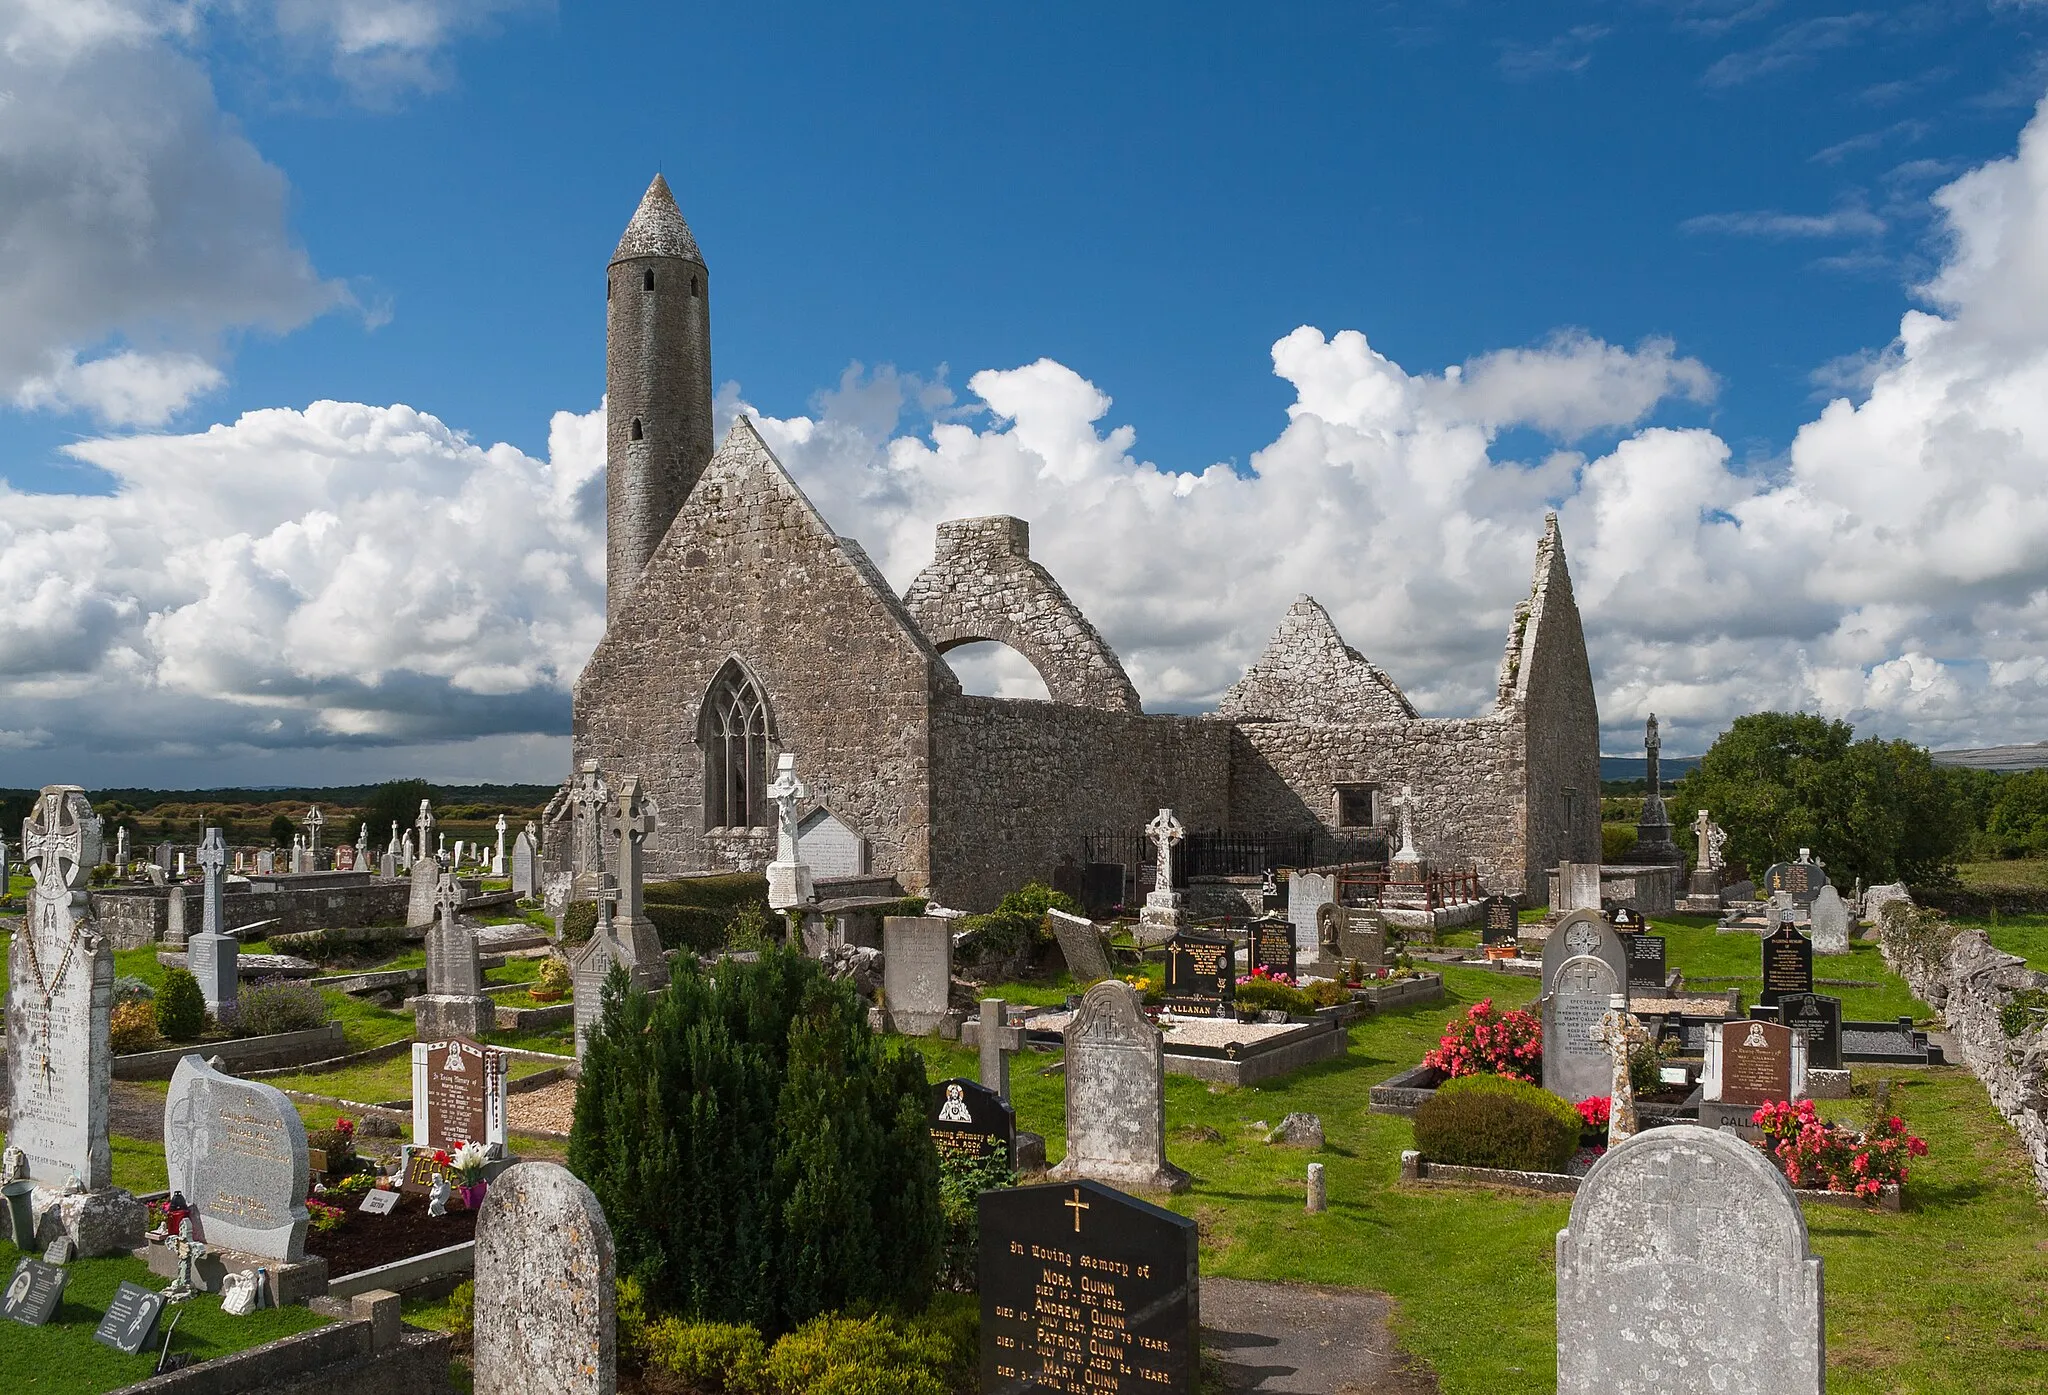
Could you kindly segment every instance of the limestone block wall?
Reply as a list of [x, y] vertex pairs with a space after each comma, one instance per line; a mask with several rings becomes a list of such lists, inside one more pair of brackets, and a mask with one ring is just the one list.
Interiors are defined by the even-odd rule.
[[[273, 920], [265, 934], [281, 934], [335, 927], [350, 928], [403, 917], [408, 907], [409, 881], [372, 881], [349, 886], [268, 892], [230, 885], [223, 909], [227, 929]], [[117, 949], [132, 949], [159, 942], [181, 943], [185, 936], [199, 932], [202, 915], [202, 893], [198, 886], [95, 892], [92, 899], [103, 931]], [[182, 892], [182, 918], [173, 917], [173, 893]]]
[[1230, 794], [1230, 726], [1204, 717], [1118, 713], [1038, 701], [1016, 701], [956, 694], [940, 697], [931, 708], [933, 894], [948, 907], [984, 911], [1025, 879], [1048, 880], [1062, 853], [1079, 853], [1086, 834], [1139, 828], [1162, 807], [1171, 807], [1189, 830], [1233, 828]]
[[1899, 927], [1916, 913], [1909, 902], [1893, 901], [1886, 908], [1881, 945], [1886, 961], [1905, 978], [1917, 996], [1942, 1013], [1963, 1061], [1984, 1085], [1992, 1103], [2020, 1137], [2039, 1189], [2048, 1198], [2048, 1033], [2035, 1029], [2008, 1040], [2000, 1022], [2000, 1012], [2015, 991], [2048, 985], [2048, 976], [2030, 969], [2022, 958], [1997, 949], [1982, 929], [1958, 932], [1934, 963], [1905, 952]]
[[[1498, 707], [1525, 730], [1525, 853], [1530, 869], [1553, 868], [1559, 861], [1599, 861], [1601, 857], [1599, 802], [1599, 717], [1580, 617], [1576, 607], [1556, 516], [1551, 514], [1538, 548], [1530, 598], [1518, 607], [1501, 668]], [[1541, 897], [1545, 881], [1532, 871], [1531, 895]]]

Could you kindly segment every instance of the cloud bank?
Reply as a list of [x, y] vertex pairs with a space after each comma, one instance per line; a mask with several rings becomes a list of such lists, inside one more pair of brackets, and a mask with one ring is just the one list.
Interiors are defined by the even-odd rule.
[[[895, 370], [852, 370], [804, 415], [774, 417], [727, 388], [721, 414], [747, 410], [839, 530], [860, 538], [899, 589], [927, 559], [941, 518], [1004, 511], [1032, 520], [1034, 549], [1112, 642], [1151, 709], [1202, 709], [1238, 676], [1297, 593], [1317, 595], [1347, 635], [1432, 714], [1482, 711], [1546, 508], [1560, 510], [1611, 750], [1627, 750], [1649, 710], [1668, 721], [1672, 750], [1700, 749], [1734, 715], [1761, 707], [1808, 708], [1941, 746], [2048, 736], [2048, 113], [2037, 113], [2013, 155], [1968, 172], [1933, 195], [1946, 250], [1895, 340], [1837, 376], [1861, 396], [1831, 400], [1777, 461], [1739, 463], [1716, 433], [1657, 424], [1661, 405], [1713, 400], [1713, 372], [1662, 339], [1621, 347], [1575, 331], [1428, 372], [1391, 362], [1360, 331], [1299, 328], [1272, 346], [1273, 370], [1294, 392], [1284, 428], [1245, 465], [1179, 473], [1145, 460], [1105, 389], [1052, 360], [973, 374], [962, 396]], [[481, 736], [544, 763], [560, 753], [570, 686], [602, 627], [602, 410], [555, 415], [546, 459], [475, 442], [414, 408], [326, 402], [254, 413], [201, 432], [103, 436], [68, 449], [115, 478], [112, 496], [27, 495], [0, 486], [0, 771], [41, 779], [70, 752], [205, 759], [238, 752], [414, 751]], [[142, 422], [205, 379], [208, 361], [99, 358], [20, 364], [14, 392], [94, 397], [109, 419]], [[1000, 686], [1023, 679], [1014, 662], [983, 675]]]

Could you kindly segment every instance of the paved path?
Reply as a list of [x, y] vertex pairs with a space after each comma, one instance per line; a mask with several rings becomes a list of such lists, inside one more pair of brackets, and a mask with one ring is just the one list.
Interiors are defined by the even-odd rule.
[[1392, 1304], [1386, 1295], [1371, 1290], [1205, 1278], [1201, 1280], [1202, 1345], [1220, 1362], [1220, 1373], [1226, 1390], [1279, 1395], [1438, 1395], [1435, 1378], [1398, 1348], [1386, 1324]]

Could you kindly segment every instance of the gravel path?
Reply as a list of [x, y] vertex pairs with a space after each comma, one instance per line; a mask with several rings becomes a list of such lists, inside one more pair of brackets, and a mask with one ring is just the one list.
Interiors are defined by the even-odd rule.
[[1224, 1389], [1269, 1395], [1437, 1395], [1435, 1377], [1399, 1349], [1387, 1326], [1392, 1303], [1384, 1293], [1358, 1289], [1242, 1281], [1204, 1276], [1199, 1289], [1203, 1347], [1219, 1359]]
[[571, 1129], [577, 1081], [571, 1079], [563, 1079], [534, 1091], [511, 1095], [507, 1104], [509, 1131], [516, 1132], [567, 1135]]

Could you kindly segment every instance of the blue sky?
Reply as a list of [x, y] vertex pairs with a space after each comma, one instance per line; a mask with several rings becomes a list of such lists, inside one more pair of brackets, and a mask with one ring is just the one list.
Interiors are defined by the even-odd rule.
[[[254, 412], [332, 401], [417, 408], [473, 442], [548, 458], [558, 413], [591, 414], [603, 391], [602, 265], [651, 173], [665, 172], [711, 263], [716, 378], [766, 418], [824, 420], [859, 403], [833, 390], [851, 364], [895, 366], [898, 406], [869, 445], [925, 440], [934, 383], [950, 390], [940, 415], [1000, 427], [967, 387], [974, 374], [1051, 360], [1113, 400], [1099, 427], [1132, 427], [1125, 468], [1248, 468], [1283, 435], [1302, 387], [1275, 374], [1274, 345], [1300, 326], [1357, 331], [1409, 376], [1577, 333], [1634, 354], [1659, 341], [1701, 375], [1565, 433], [1523, 416], [1488, 423], [1490, 460], [1534, 462], [1561, 448], [1591, 460], [1657, 426], [1712, 435], [1734, 477], [1783, 480], [1795, 436], [1837, 394], [1862, 403], [1922, 285], [1942, 272], [1957, 232], [1929, 196], [1967, 172], [2011, 155], [2048, 83], [2048, 4], [1955, 4], [1849, 8], [1752, 3], [1041, 6], [1002, 14], [941, 7], [561, 5], [421, 0], [189, 4], [96, 0], [116, 21], [36, 68], [67, 75], [48, 100], [90, 104], [110, 44], [135, 63], [127, 112], [142, 121], [160, 90], [195, 113], [189, 159], [172, 150], [138, 184], [162, 204], [207, 198], [206, 164], [239, 135], [268, 172], [238, 176], [253, 262], [302, 251], [305, 266], [263, 278], [218, 265], [157, 297], [193, 260], [125, 244], [136, 282], [91, 292], [92, 266], [42, 264], [35, 240], [63, 220], [15, 226], [15, 281], [79, 287], [0, 356], [171, 354], [199, 387], [124, 410], [23, 368], [1, 386], [0, 476], [22, 494], [95, 495], [115, 488], [76, 443], [190, 438]], [[1712, 636], [1665, 633], [1653, 616], [1594, 643], [1611, 749], [1621, 750], [1663, 682], [1699, 697], [1678, 718], [1694, 749], [1746, 703], [1815, 704], [1930, 742], [2038, 739], [2048, 699], [2003, 709], [1972, 687], [2000, 654], [1936, 621], [1834, 662], [1815, 648], [1862, 600], [1816, 587], [1813, 618], [1765, 638], [1745, 619]], [[141, 744], [101, 750], [41, 717], [0, 742], [0, 778], [45, 778], [62, 757], [172, 773], [215, 764], [231, 778], [420, 759], [462, 745], [453, 728], [382, 724], [344, 733], [289, 721], [271, 738], [194, 713], [249, 702], [132, 644], [162, 701], [135, 709]], [[1438, 709], [1474, 708], [1516, 590], [1477, 575], [1440, 650], [1373, 628], [1381, 608], [1360, 597], [1345, 631]], [[484, 725], [539, 766], [559, 759], [573, 659], [540, 665]], [[0, 669], [20, 708], [135, 678], [136, 668], [0, 637]], [[1149, 704], [1200, 708], [1278, 619], [1271, 606], [1201, 640], [1214, 663], [1183, 682], [1159, 655], [1132, 665]], [[1811, 670], [1902, 663], [1923, 651], [1964, 687], [1940, 712], [1838, 692]], [[77, 207], [79, 192], [36, 183], [36, 122], [9, 136], [0, 106], [0, 181]], [[12, 0], [0, 24], [46, 40], [61, 0]], [[1699, 654], [1722, 643], [1716, 675], [1660, 669], [1645, 644]], [[1541, 506], [1500, 536], [1523, 577]], [[1994, 600], [2025, 612], [2039, 579], [2022, 565]], [[851, 521], [921, 533], [929, 520], [866, 515], [846, 485]], [[1165, 643], [1131, 619], [1111, 642], [1142, 656]], [[466, 695], [479, 681], [422, 659], [417, 671]], [[157, 237], [214, 238], [203, 209]], [[190, 468], [225, 487], [237, 467], [225, 457]], [[835, 498], [830, 459], [805, 488]], [[1725, 675], [1753, 663], [1761, 677], [1735, 692]], [[139, 589], [134, 614], [178, 607]], [[1085, 604], [1094, 582], [1056, 567]], [[1110, 616], [1136, 612], [1100, 583]]]

